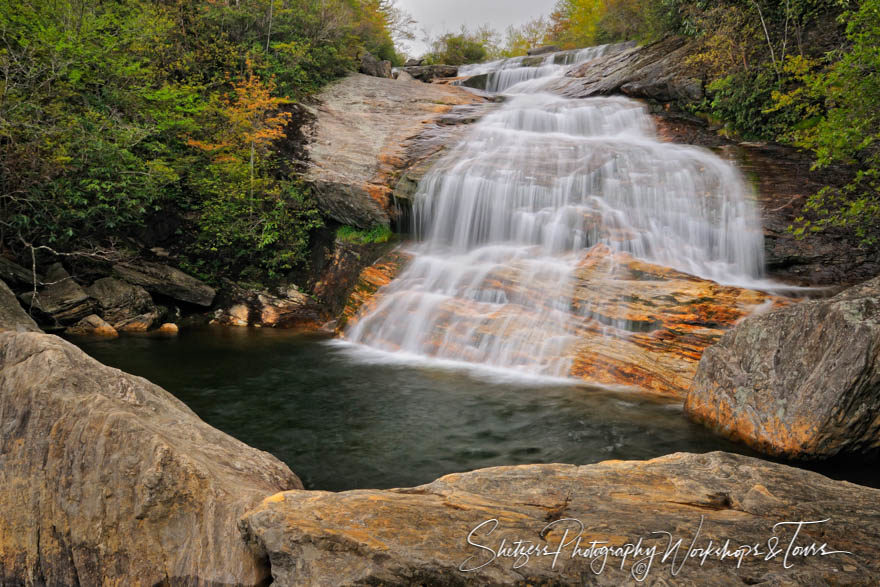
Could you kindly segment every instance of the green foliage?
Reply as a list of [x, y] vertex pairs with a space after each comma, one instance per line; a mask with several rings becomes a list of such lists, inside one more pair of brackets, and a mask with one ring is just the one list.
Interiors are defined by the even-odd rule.
[[425, 57], [425, 63], [430, 64], [462, 65], [473, 63], [479, 63], [499, 56], [498, 33], [486, 25], [471, 31], [464, 26], [458, 33], [446, 33], [431, 42], [431, 50]]
[[394, 237], [393, 233], [389, 227], [382, 225], [378, 225], [367, 230], [363, 230], [353, 227], [344, 225], [338, 228], [336, 234], [336, 238], [343, 242], [357, 244], [376, 244], [389, 242]]
[[191, 264], [210, 276], [234, 272], [245, 263], [278, 273], [305, 261], [309, 231], [320, 224], [317, 213], [283, 156], [290, 105], [355, 67], [364, 50], [399, 62], [389, 27], [395, 15], [391, 0], [239, 0], [235, 2], [189, 0], [89, 2], [85, 0], [5, 0], [0, 11], [0, 204], [0, 247], [15, 250], [30, 243], [71, 251], [131, 237], [157, 217], [174, 216], [185, 220], [178, 244]]

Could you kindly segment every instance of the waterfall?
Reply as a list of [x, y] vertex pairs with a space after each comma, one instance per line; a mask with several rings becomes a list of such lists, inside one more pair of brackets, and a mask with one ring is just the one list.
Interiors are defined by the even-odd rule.
[[[569, 65], [601, 57], [604, 47], [541, 56], [541, 64], [521, 58], [462, 68], [465, 75], [488, 74], [488, 88], [508, 94], [504, 105], [475, 124], [468, 138], [447, 154], [421, 182], [413, 202], [418, 244], [413, 247], [414, 259], [399, 277], [385, 288], [376, 306], [344, 334], [349, 341], [381, 350], [465, 362], [551, 376], [568, 376], [584, 320], [591, 318], [591, 307], [575, 307], [576, 270], [590, 250], [626, 253], [643, 260], [722, 283], [747, 283], [762, 276], [763, 242], [760, 221], [746, 185], [735, 168], [706, 149], [659, 142], [653, 121], [640, 103], [621, 97], [569, 100], [540, 90], [563, 75]], [[617, 336], [617, 325], [604, 325], [606, 336]], [[601, 287], [591, 295], [602, 297]]]

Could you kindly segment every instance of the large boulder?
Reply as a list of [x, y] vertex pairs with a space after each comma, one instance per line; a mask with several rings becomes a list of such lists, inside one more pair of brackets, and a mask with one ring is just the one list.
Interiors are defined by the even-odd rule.
[[50, 324], [71, 324], [93, 313], [94, 303], [85, 291], [70, 275], [64, 268], [61, 263], [55, 263], [47, 270], [44, 280], [45, 286], [37, 290], [36, 294], [32, 291], [27, 291], [20, 294], [19, 298], [26, 307], [32, 308], [39, 317]]
[[114, 274], [128, 283], [138, 285], [150, 292], [166, 296], [176, 300], [206, 307], [210, 306], [213, 302], [216, 292], [213, 288], [195, 278], [190, 276], [175, 268], [162, 264], [142, 261], [122, 263], [113, 266]]
[[602, 58], [591, 61], [572, 69], [557, 87], [566, 96], [579, 98], [619, 93], [638, 98], [646, 98], [662, 102], [681, 100], [687, 102], [701, 99], [704, 95], [701, 72], [689, 64], [688, 58], [701, 49], [698, 44], [679, 37], [669, 37], [657, 42], [639, 47], [632, 45], [627, 49]]
[[100, 279], [87, 288], [87, 293], [98, 303], [103, 319], [115, 329], [121, 331], [147, 331], [159, 320], [160, 313], [148, 292], [142, 287], [130, 284], [115, 278], [110, 277]]
[[14, 294], [9, 288], [4, 281], [0, 280], [0, 332], [7, 330], [16, 331], [40, 332], [39, 327], [29, 315], [25, 313]]
[[12, 261], [11, 261], [0, 255], [0, 279], [13, 286], [26, 287], [33, 287], [35, 280], [38, 285], [42, 283], [43, 277], [38, 274], [34, 275], [31, 270], [25, 268]]
[[847, 454], [876, 454], [880, 448], [880, 277], [825, 300], [809, 301], [745, 320], [704, 352], [685, 405], [686, 412], [693, 419], [728, 437], [742, 441], [767, 454], [802, 459], [818, 459]]
[[363, 55], [361, 60], [361, 64], [359, 69], [360, 73], [374, 77], [387, 78], [392, 78], [392, 65], [390, 61], [386, 60], [380, 60], [368, 52]]
[[879, 490], [831, 480], [819, 474], [743, 456], [719, 452], [702, 455], [680, 453], [645, 462], [612, 461], [586, 466], [552, 464], [494, 468], [447, 476], [427, 485], [409, 489], [347, 491], [342, 493], [291, 491], [270, 497], [243, 518], [242, 529], [257, 551], [268, 554], [274, 579], [280, 585], [528, 585], [637, 585], [637, 579], [648, 580], [643, 584], [710, 585], [770, 584], [775, 585], [876, 584], [880, 579]]
[[457, 76], [459, 68], [457, 66], [443, 65], [420, 65], [416, 66], [406, 66], [401, 69], [417, 80], [426, 83], [430, 83], [435, 80], [453, 78]]
[[0, 583], [7, 585], [263, 585], [269, 572], [265, 560], [250, 551], [236, 529], [237, 519], [266, 496], [284, 489], [302, 488], [299, 479], [276, 458], [246, 445], [204, 423], [174, 396], [143, 379], [102, 365], [71, 344], [49, 334], [0, 332], [0, 505]]
[[[426, 131], [438, 129], [438, 121], [456, 106], [480, 103], [482, 99], [461, 88], [405, 83], [357, 74], [353, 74], [325, 88], [318, 97], [321, 105], [314, 111], [315, 120], [308, 132], [311, 139], [307, 148], [310, 165], [304, 177], [313, 187], [319, 207], [324, 215], [342, 224], [368, 229], [381, 225], [388, 226], [397, 217], [398, 209], [393, 198], [393, 191], [402, 173], [414, 163], [409, 151], [409, 145]], [[455, 133], [438, 133], [434, 136], [438, 145], [431, 154], [457, 138]]]

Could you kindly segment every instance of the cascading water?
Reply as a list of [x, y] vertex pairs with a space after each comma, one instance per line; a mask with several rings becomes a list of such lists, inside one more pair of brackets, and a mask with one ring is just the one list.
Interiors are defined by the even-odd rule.
[[[488, 73], [488, 87], [510, 95], [500, 108], [477, 123], [466, 140], [439, 162], [420, 184], [413, 209], [420, 244], [413, 248], [414, 260], [384, 291], [376, 307], [345, 333], [349, 341], [378, 349], [518, 370], [539, 375], [568, 376], [582, 323], [591, 316], [590, 306], [574, 308], [575, 271], [590, 248], [599, 246], [722, 283], [743, 283], [760, 277], [763, 265], [763, 246], [759, 218], [737, 169], [706, 150], [658, 142], [652, 120], [638, 102], [623, 98], [565, 99], [539, 90], [565, 73], [567, 61], [582, 62], [602, 56], [603, 47], [547, 56], [538, 67], [523, 66], [523, 58], [475, 66], [461, 72], [466, 75]], [[626, 336], [611, 324], [606, 328], [608, 336]]]

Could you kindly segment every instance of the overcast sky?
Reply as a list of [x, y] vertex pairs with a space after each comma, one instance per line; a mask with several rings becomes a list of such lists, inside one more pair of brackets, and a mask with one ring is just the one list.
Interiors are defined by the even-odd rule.
[[534, 18], [549, 15], [557, 0], [397, 0], [397, 5], [408, 12], [417, 20], [417, 40], [408, 43], [408, 52], [413, 55], [422, 55], [427, 49], [422, 40], [423, 35], [422, 30], [426, 30], [435, 37], [445, 32], [456, 31], [464, 24], [472, 29], [486, 23], [503, 34], [509, 25], [520, 25]]

